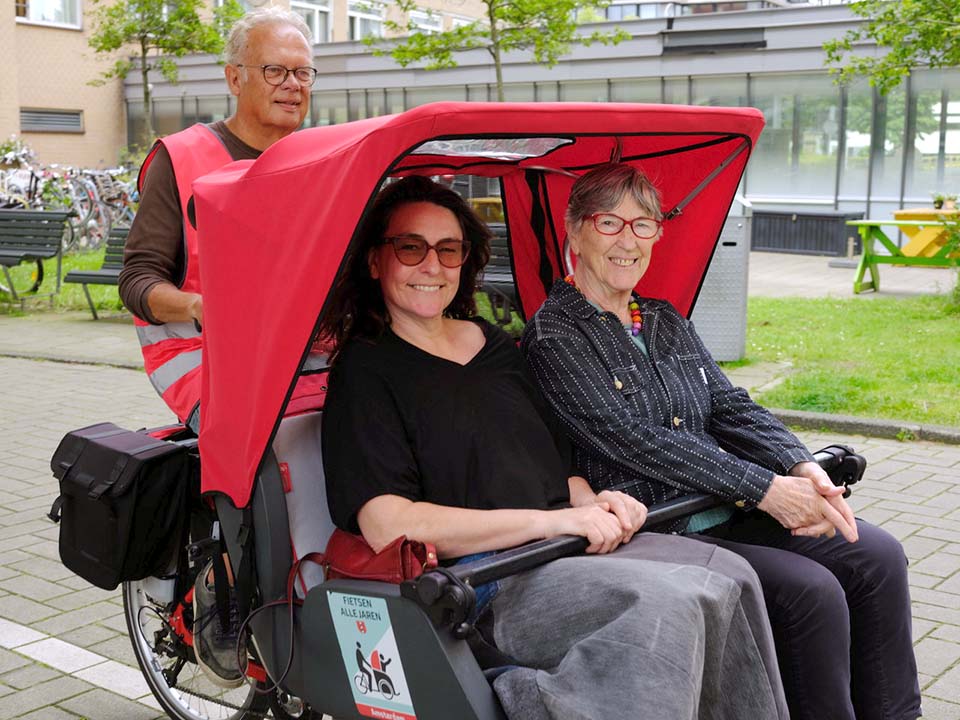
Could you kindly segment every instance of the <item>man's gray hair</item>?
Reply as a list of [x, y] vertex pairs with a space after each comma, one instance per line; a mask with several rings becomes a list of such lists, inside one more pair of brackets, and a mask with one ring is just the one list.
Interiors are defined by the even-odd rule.
[[228, 64], [236, 64], [242, 61], [242, 57], [248, 43], [247, 41], [250, 30], [260, 26], [274, 24], [284, 24], [292, 26], [304, 36], [308, 45], [312, 47], [313, 41], [313, 35], [303, 18], [299, 14], [277, 7], [259, 8], [247, 13], [235, 23], [230, 32], [225, 45], [224, 58]]

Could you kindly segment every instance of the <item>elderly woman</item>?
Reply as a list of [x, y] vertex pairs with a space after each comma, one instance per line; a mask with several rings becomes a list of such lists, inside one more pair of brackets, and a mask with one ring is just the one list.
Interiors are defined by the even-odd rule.
[[399, 536], [434, 543], [447, 562], [567, 533], [589, 539], [588, 556], [560, 559], [477, 592], [488, 600], [478, 620], [487, 640], [522, 667], [499, 676], [494, 685], [510, 718], [674, 718], [785, 718], [787, 713], [758, 582], [747, 564], [726, 550], [682, 538], [652, 535], [633, 537], [646, 518], [646, 507], [620, 492], [593, 493], [581, 477], [569, 477], [563, 434], [550, 432], [550, 412], [525, 373], [522, 358], [508, 335], [473, 316], [476, 276], [489, 254], [489, 232], [457, 194], [423, 177], [410, 177], [388, 186], [377, 198], [333, 296], [323, 328], [337, 348], [325, 410], [323, 451], [331, 515], [340, 528], [361, 534], [377, 550]]
[[726, 379], [689, 323], [668, 302], [636, 296], [633, 291], [650, 264], [651, 255], [662, 234], [661, 204], [657, 191], [638, 169], [611, 163], [586, 173], [573, 185], [565, 220], [567, 236], [576, 262], [576, 272], [553, 287], [548, 299], [525, 329], [521, 347], [540, 387], [570, 433], [575, 449], [575, 464], [596, 492], [620, 490], [649, 505], [692, 492], [712, 493], [727, 503], [663, 530], [685, 533], [732, 550], [750, 562], [762, 581], [792, 718], [816, 720], [909, 720], [920, 715], [918, 680], [911, 639], [911, 617], [905, 558], [901, 545], [886, 532], [857, 519], [803, 444], [771, 415]]

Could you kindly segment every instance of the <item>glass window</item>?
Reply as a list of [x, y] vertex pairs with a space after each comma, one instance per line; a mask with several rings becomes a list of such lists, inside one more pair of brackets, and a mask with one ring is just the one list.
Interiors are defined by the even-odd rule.
[[651, 103], [659, 103], [661, 99], [661, 82], [656, 79], [633, 79], [629, 80], [615, 80], [610, 83], [610, 102]]
[[911, 203], [930, 203], [930, 193], [956, 194], [960, 189], [960, 73], [953, 71], [918, 71], [911, 74], [908, 122], [908, 139], [906, 145], [906, 170], [905, 201]]
[[228, 110], [227, 96], [214, 96], [210, 97], [198, 97], [197, 104], [198, 122], [209, 123], [223, 120], [229, 115]]
[[461, 85], [455, 86], [430, 87], [426, 88], [409, 88], [406, 93], [406, 105], [407, 109], [433, 102], [446, 101], [462, 101], [466, 100], [466, 91], [465, 87]]
[[571, 101], [578, 102], [604, 102], [608, 101], [608, 91], [607, 82], [600, 80], [593, 80], [591, 81], [570, 81], [561, 83], [560, 94], [560, 100], [567, 102]]
[[404, 102], [404, 91], [401, 89], [388, 89], [386, 92], [386, 106], [387, 114], [396, 114], [402, 112], [406, 109]]
[[322, 91], [311, 94], [311, 111], [307, 122], [314, 126], [322, 126], [346, 122], [348, 118], [347, 106], [347, 95], [345, 91]]
[[531, 102], [535, 100], [534, 93], [534, 83], [511, 83], [504, 86], [504, 100], [507, 102]]
[[540, 82], [536, 84], [535, 93], [535, 100], [539, 102], [555, 102], [559, 100], [559, 83], [555, 82]]
[[[137, 101], [127, 100], [127, 141], [128, 145], [135, 145], [143, 142], [143, 137], [146, 131], [146, 126], [142, 101]], [[152, 142], [153, 138], [149, 138], [149, 142]]]
[[691, 104], [703, 106], [719, 106], [744, 107], [748, 105], [747, 96], [747, 85], [745, 76], [717, 76], [693, 78]]
[[872, 136], [872, 168], [871, 203], [882, 200], [899, 202], [904, 155], [904, 136], [906, 113], [906, 95], [905, 88], [902, 84], [884, 96], [876, 93], [874, 126]]
[[314, 43], [324, 43], [329, 41], [330, 37], [331, 13], [328, 0], [291, 0], [290, 5], [291, 11], [301, 15], [311, 31]]
[[483, 102], [490, 101], [495, 95], [495, 89], [489, 85], [486, 84], [482, 85], [469, 86], [467, 92], [467, 101]]
[[182, 116], [182, 102], [180, 98], [166, 98], [153, 101], [154, 125], [154, 129], [158, 136], [161, 137], [177, 132], [185, 127]]
[[665, 78], [662, 84], [663, 102], [669, 104], [690, 104], [689, 94], [690, 90], [688, 78], [684, 77], [678, 78]]
[[764, 113], [766, 124], [751, 160], [748, 178], [750, 196], [826, 198], [833, 202], [839, 139], [839, 91], [827, 74], [813, 75], [769, 75], [751, 78], [751, 102]]
[[432, 34], [442, 32], [442, 16], [431, 11], [425, 11], [415, 10], [410, 12], [409, 17], [410, 22], [414, 25], [417, 31], [424, 34]]
[[873, 90], [864, 79], [850, 85], [844, 93], [844, 151], [841, 160], [839, 195], [840, 199], [865, 201], [867, 190], [873, 116]]
[[359, 40], [370, 36], [381, 37], [383, 33], [383, 6], [377, 3], [357, 2], [348, 2], [349, 35], [351, 40]]
[[16, 17], [32, 22], [74, 26], [79, 28], [81, 19], [80, 6], [80, 0], [16, 0], [15, 7]]

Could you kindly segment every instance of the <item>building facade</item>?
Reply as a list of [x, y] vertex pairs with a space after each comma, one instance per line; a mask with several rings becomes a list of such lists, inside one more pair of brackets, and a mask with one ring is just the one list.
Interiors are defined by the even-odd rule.
[[13, 6], [0, 16], [0, 58], [4, 71], [0, 76], [0, 139], [17, 134], [36, 151], [40, 162], [89, 167], [101, 167], [116, 164], [119, 149], [126, 145], [126, 120], [122, 111], [124, 100], [122, 81], [113, 80], [100, 87], [90, 85], [112, 62], [97, 58], [87, 44], [90, 31], [84, 15], [84, 0], [14, 0]]
[[[615, 46], [576, 47], [553, 69], [536, 65], [522, 52], [506, 57], [504, 72], [507, 101], [559, 101], [646, 102], [759, 107], [768, 122], [748, 169], [741, 192], [759, 209], [781, 206], [859, 211], [880, 216], [905, 205], [929, 204], [931, 192], [960, 193], [960, 71], [916, 70], [903, 86], [883, 97], [865, 82], [845, 88], [836, 86], [824, 65], [823, 41], [841, 35], [859, 21], [844, 4], [785, 7], [786, 2], [703, 3], [696, 0], [686, 3], [616, 2], [605, 11], [622, 18], [585, 26], [585, 32], [617, 26], [628, 32], [630, 39]], [[484, 50], [459, 53], [457, 69], [429, 71], [415, 67], [400, 68], [388, 57], [373, 56], [366, 45], [356, 42], [332, 42], [315, 45], [315, 64], [319, 71], [306, 126], [333, 124], [394, 112], [438, 100], [487, 101], [496, 97], [492, 64]], [[232, 103], [223, 86], [222, 71], [213, 58], [195, 57], [185, 60], [179, 85], [157, 83], [152, 111], [159, 132], [173, 132], [193, 122], [217, 120], [229, 114]], [[128, 131], [133, 132], [143, 115], [137, 79], [131, 76], [126, 83]], [[699, 12], [709, 4], [715, 12]]]

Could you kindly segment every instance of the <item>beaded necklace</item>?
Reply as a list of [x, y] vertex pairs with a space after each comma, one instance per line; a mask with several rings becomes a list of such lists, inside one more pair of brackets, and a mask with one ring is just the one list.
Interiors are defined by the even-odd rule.
[[[635, 300], [631, 299], [628, 305], [628, 309], [630, 314], [631, 320], [630, 334], [635, 337], [640, 334], [642, 327], [642, 318], [639, 305]], [[565, 277], [563, 280], [576, 289], [575, 277], [571, 274]]]

